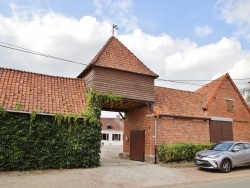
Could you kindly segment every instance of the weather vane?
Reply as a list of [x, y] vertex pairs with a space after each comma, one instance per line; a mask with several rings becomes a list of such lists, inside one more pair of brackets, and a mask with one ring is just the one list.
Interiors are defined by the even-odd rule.
[[116, 29], [117, 30], [118, 30], [118, 26], [114, 24], [112, 26], [111, 33], [112, 31], [112, 35], [114, 35]]

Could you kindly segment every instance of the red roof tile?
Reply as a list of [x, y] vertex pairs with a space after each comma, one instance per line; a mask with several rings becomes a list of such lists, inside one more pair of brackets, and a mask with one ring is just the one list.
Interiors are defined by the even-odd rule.
[[173, 89], [161, 87], [155, 87], [155, 103], [154, 112], [158, 115], [182, 116], [187, 117], [196, 117], [207, 118], [206, 114], [205, 113], [202, 109], [202, 107], [204, 96], [201, 94], [196, 93], [192, 92]]
[[111, 129], [109, 130], [123, 131], [124, 124], [122, 119], [118, 118], [101, 118], [102, 126], [102, 130], [105, 130], [110, 129], [106, 126], [110, 125], [111, 127]]
[[98, 53], [78, 77], [78, 78], [83, 76], [91, 67], [96, 66], [115, 69], [118, 70], [130, 72], [140, 74], [146, 75], [154, 77], [158, 77], [158, 75], [153, 72], [145, 65], [127, 48], [116, 38], [113, 35], [106, 43]]
[[75, 114], [80, 114], [86, 103], [85, 90], [84, 84], [82, 79], [76, 79], [60, 77], [51, 76], [40, 74], [9, 69], [0, 68], [0, 94], [0, 106], [4, 107], [8, 110], [15, 110], [18, 104], [20, 109], [24, 111], [30, 112], [35, 110], [42, 113]]
[[228, 73], [226, 73], [226, 74], [212, 81], [195, 91], [195, 93], [199, 93], [205, 95], [205, 100], [203, 106], [204, 109], [207, 109], [210, 104], [211, 103], [213, 98], [215, 97], [219, 90], [222, 84], [228, 79], [231, 83], [238, 94], [243, 102], [244, 102], [244, 104], [250, 113], [250, 109], [249, 107], [245, 101], [245, 99], [243, 97], [235, 84]]
[[199, 93], [205, 95], [205, 100], [203, 105], [203, 109], [204, 108], [206, 109], [217, 92], [219, 88], [219, 86], [223, 83], [225, 78], [226, 78], [226, 75], [224, 75], [212, 81], [195, 91], [195, 93]]

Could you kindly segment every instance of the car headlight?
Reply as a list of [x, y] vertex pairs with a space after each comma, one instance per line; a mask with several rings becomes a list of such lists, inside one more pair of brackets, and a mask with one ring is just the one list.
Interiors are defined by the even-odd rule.
[[212, 155], [206, 157], [211, 158], [212, 158], [212, 159], [220, 157], [222, 155], [217, 154], [219, 155]]

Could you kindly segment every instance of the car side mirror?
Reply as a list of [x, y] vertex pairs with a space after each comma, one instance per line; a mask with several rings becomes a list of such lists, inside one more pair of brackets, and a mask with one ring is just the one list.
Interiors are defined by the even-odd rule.
[[235, 152], [239, 151], [241, 149], [237, 148], [233, 148], [232, 151]]

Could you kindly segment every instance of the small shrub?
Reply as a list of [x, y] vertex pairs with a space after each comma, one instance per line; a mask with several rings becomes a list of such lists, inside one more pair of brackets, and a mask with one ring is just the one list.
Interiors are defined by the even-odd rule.
[[192, 143], [185, 143], [171, 144], [163, 143], [159, 145], [158, 149], [158, 153], [159, 161], [165, 163], [173, 162], [188, 161], [192, 161], [194, 158], [196, 153], [199, 151], [210, 148], [213, 144], [213, 143], [194, 144]]

